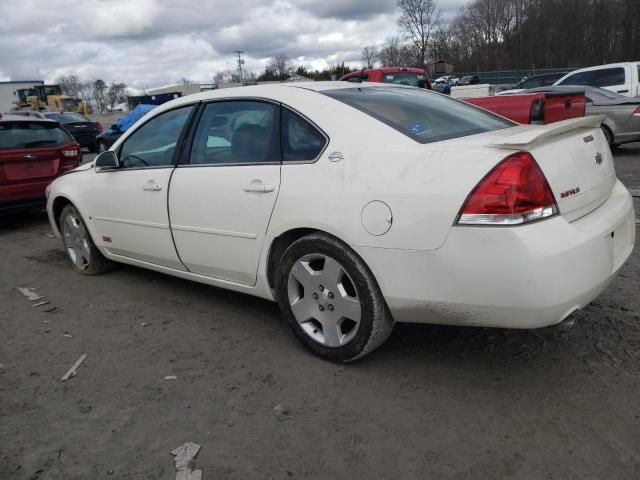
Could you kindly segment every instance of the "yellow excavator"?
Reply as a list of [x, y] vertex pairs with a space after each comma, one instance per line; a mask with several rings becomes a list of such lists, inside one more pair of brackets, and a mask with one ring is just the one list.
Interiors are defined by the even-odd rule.
[[18, 98], [15, 105], [19, 108], [30, 108], [37, 111], [67, 111], [83, 113], [88, 113], [88, 106], [78, 99], [63, 95], [61, 90], [60, 85], [37, 85], [30, 88], [22, 89], [17, 90]]

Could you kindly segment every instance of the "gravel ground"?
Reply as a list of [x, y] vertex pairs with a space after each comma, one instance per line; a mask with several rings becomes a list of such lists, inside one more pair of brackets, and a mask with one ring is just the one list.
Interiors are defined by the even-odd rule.
[[[103, 277], [80, 277], [67, 266], [59, 241], [51, 237], [44, 214], [0, 218], [0, 255], [5, 259], [0, 277], [2, 344], [0, 359], [0, 479], [175, 479], [171, 450], [189, 440], [203, 445], [195, 463], [206, 479], [348, 478], [555, 479], [639, 479], [640, 471], [640, 254], [637, 248], [615, 281], [596, 302], [586, 309], [573, 330], [564, 334], [557, 329], [517, 331], [398, 324], [388, 342], [375, 354], [350, 366], [339, 366], [321, 361], [304, 351], [280, 319], [276, 304], [127, 266]], [[631, 188], [640, 189], [640, 145], [620, 149], [615, 155], [619, 177]], [[35, 287], [50, 303], [36, 308], [17, 291], [17, 287]], [[74, 377], [65, 383], [59, 379], [84, 352], [89, 355]]]

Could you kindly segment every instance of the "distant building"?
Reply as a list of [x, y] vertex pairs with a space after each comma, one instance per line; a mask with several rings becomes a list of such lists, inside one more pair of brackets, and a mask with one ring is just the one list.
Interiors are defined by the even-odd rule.
[[453, 64], [440, 60], [441, 61], [432, 62], [427, 64], [426, 69], [427, 72], [431, 77], [436, 76], [452, 74], [454, 71], [454, 64]]
[[11, 111], [12, 108], [16, 107], [15, 102], [19, 99], [17, 92], [18, 89], [30, 88], [36, 85], [44, 85], [44, 80], [25, 80], [23, 81], [16, 81], [0, 82], [0, 113], [5, 113]]

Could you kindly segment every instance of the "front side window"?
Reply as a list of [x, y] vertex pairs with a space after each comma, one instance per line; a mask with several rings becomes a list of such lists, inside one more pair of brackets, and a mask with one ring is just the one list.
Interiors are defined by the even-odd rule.
[[239, 164], [280, 162], [280, 157], [277, 127], [278, 111], [279, 107], [271, 103], [249, 100], [234, 100], [228, 101], [213, 102], [206, 105], [203, 111], [196, 130], [190, 155], [189, 163], [194, 165], [215, 164]]
[[316, 128], [300, 116], [287, 109], [283, 109], [282, 114], [282, 135], [283, 161], [312, 161], [321, 153], [327, 142], [325, 136]]
[[172, 165], [177, 142], [194, 107], [188, 106], [169, 111], [156, 116], [134, 131], [125, 141], [120, 150], [119, 158], [122, 168], [128, 168], [162, 167]]
[[460, 101], [419, 89], [410, 88], [377, 86], [368, 88], [354, 88], [330, 90], [321, 92], [327, 96], [344, 103], [380, 121], [420, 143], [427, 143], [455, 138], [512, 127], [515, 123]]
[[69, 134], [53, 122], [2, 122], [0, 125], [0, 150], [13, 149], [38, 148], [60, 146], [73, 143], [73, 141]]

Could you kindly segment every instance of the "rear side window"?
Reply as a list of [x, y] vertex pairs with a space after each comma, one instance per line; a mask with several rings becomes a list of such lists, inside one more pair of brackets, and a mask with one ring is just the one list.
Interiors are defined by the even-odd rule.
[[615, 67], [575, 73], [560, 83], [560, 85], [585, 85], [599, 87], [608, 87], [617, 85], [621, 85], [625, 83], [625, 69], [622, 67]]
[[73, 138], [55, 123], [41, 122], [2, 122], [0, 125], [0, 150], [12, 149], [39, 148], [55, 146], [60, 146], [73, 143]]
[[80, 122], [88, 122], [89, 120], [81, 115], [77, 113], [71, 112], [66, 112], [62, 113], [56, 113], [47, 115], [47, 117], [59, 122], [63, 123]]
[[195, 133], [189, 163], [193, 165], [280, 163], [278, 128], [278, 117], [279, 107], [271, 103], [249, 100], [231, 100], [225, 101], [211, 102], [205, 106]]
[[284, 108], [281, 116], [282, 130], [283, 161], [287, 162], [304, 161], [312, 161], [321, 153], [327, 142], [326, 137], [316, 128], [300, 116]]
[[361, 111], [420, 143], [429, 143], [512, 127], [515, 123], [465, 103], [420, 89], [393, 87], [373, 87], [330, 90], [322, 93]]
[[401, 85], [419, 87], [419, 81], [427, 80], [425, 76], [414, 73], [408, 72], [396, 72], [396, 73], [383, 74], [383, 83], [399, 84]]

